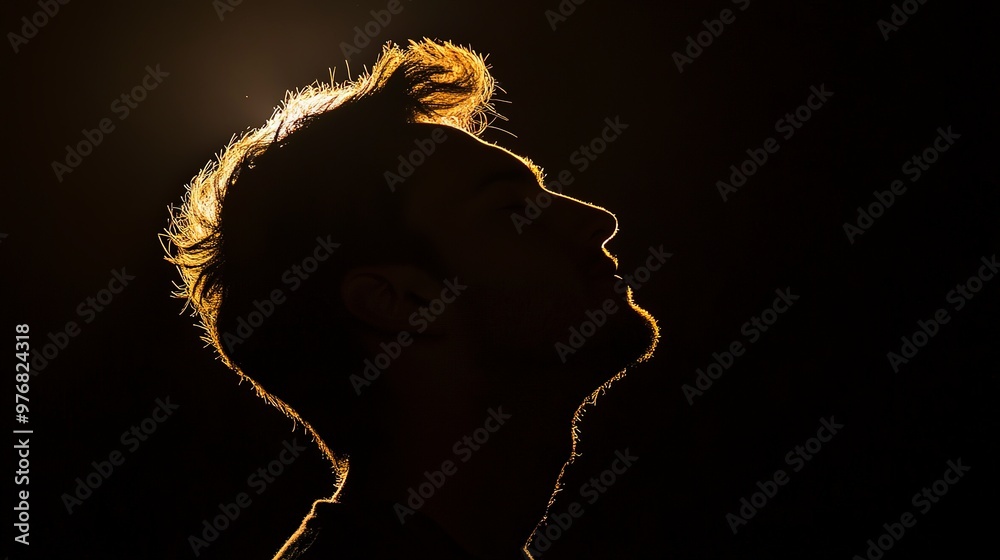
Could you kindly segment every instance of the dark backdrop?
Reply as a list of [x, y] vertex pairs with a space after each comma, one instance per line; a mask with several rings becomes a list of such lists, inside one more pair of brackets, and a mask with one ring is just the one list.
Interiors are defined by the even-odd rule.
[[[543, 558], [849, 558], [861, 555], [907, 511], [916, 522], [899, 537], [882, 537], [885, 558], [967, 557], [980, 544], [991, 547], [997, 512], [996, 421], [998, 279], [970, 282], [971, 299], [953, 294], [997, 254], [996, 115], [995, 12], [939, 1], [903, 2], [887, 40], [878, 22], [893, 18], [893, 3], [774, 2], [624, 3], [589, 0], [552, 26], [544, 11], [561, 9], [552, 2], [408, 2], [351, 61], [351, 75], [374, 60], [381, 43], [425, 36], [453, 40], [486, 53], [503, 88], [501, 111], [509, 120], [487, 137], [534, 159], [554, 175], [566, 168], [575, 179], [563, 192], [616, 211], [622, 229], [611, 246], [626, 272], [641, 266], [651, 245], [674, 254], [635, 294], [664, 326], [661, 350], [600, 400], [584, 421], [583, 457], [568, 480], [567, 493], [586, 511], [558, 536]], [[29, 423], [30, 449], [30, 547], [12, 543], [11, 558], [194, 558], [188, 538], [243, 491], [253, 500], [198, 558], [270, 558], [315, 498], [329, 493], [330, 476], [315, 450], [306, 451], [258, 493], [247, 477], [278, 457], [285, 441], [309, 441], [216, 362], [170, 292], [174, 275], [156, 239], [188, 179], [236, 133], [260, 124], [287, 89], [348, 72], [341, 49], [387, 2], [243, 2], [230, 9], [202, 0], [179, 2], [69, 2], [48, 18], [38, 2], [7, 2], [2, 21], [7, 35], [5, 179], [0, 244], [4, 283], [3, 330], [29, 323], [32, 349], [52, 348], [32, 368]], [[576, 490], [626, 449], [638, 459], [592, 504]], [[723, 181], [770, 137], [779, 148], [725, 201], [716, 182]], [[571, 155], [617, 117], [629, 127], [583, 171]], [[736, 340], [746, 350], [690, 403], [683, 389]], [[115, 127], [69, 173], [51, 167], [105, 118]], [[800, 297], [758, 338], [740, 326], [772, 305], [780, 288]], [[907, 188], [852, 240], [844, 231], [897, 180]], [[957, 138], [920, 174], [902, 166], [950, 128]], [[142, 441], [120, 437], [168, 399], [176, 408]], [[808, 101], [813, 86], [831, 93], [796, 130], [777, 121]], [[816, 435], [824, 421], [844, 426], [815, 452], [808, 461], [785, 456]], [[149, 66], [161, 79], [129, 113], [114, 100], [142, 82]], [[905, 364], [889, 360], [922, 327], [934, 333]], [[936, 502], [914, 496], [944, 477], [950, 461], [969, 469], [937, 485]], [[119, 294], [99, 293], [122, 267], [133, 278]], [[102, 312], [78, 313], [78, 304], [103, 296]], [[788, 476], [783, 486], [767, 484], [779, 468]], [[114, 466], [109, 475], [95, 474], [94, 462]], [[947, 324], [927, 323], [944, 308]], [[43, 22], [33, 33], [21, 18]], [[77, 488], [89, 476], [96, 490]]]

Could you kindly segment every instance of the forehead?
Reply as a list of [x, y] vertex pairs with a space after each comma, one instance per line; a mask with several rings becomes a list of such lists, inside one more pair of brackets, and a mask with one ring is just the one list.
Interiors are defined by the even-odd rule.
[[413, 142], [406, 146], [403, 158], [414, 166], [413, 175], [399, 189], [404, 190], [413, 203], [441, 203], [445, 201], [457, 204], [474, 199], [486, 189], [491, 182], [501, 180], [537, 183], [541, 177], [541, 170], [528, 160], [498, 146], [486, 142], [462, 130], [447, 126], [420, 123], [413, 126], [415, 132]]

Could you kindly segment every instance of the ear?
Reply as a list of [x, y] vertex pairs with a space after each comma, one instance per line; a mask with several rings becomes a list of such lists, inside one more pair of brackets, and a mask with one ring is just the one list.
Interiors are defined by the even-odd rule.
[[[341, 284], [341, 297], [348, 312], [363, 322], [387, 334], [395, 335], [402, 331], [414, 331], [415, 326], [410, 320], [421, 308], [440, 295], [441, 286], [421, 269], [407, 265], [362, 266], [346, 272]], [[423, 332], [436, 335], [443, 325], [437, 325], [439, 329], [429, 329]]]

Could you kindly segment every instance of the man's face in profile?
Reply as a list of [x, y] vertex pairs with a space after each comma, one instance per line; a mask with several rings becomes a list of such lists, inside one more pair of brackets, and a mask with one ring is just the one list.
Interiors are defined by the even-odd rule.
[[[546, 511], [553, 473], [575, 453], [575, 423], [586, 399], [629, 366], [650, 356], [659, 336], [654, 318], [633, 303], [604, 244], [617, 232], [617, 219], [607, 210], [544, 189], [534, 167], [521, 158], [476, 136], [495, 114], [489, 102], [495, 86], [483, 58], [470, 50], [426, 40], [404, 50], [388, 45], [371, 73], [349, 84], [318, 84], [291, 95], [266, 124], [235, 141], [191, 181], [182, 206], [172, 210], [168, 253], [184, 279], [182, 295], [193, 305], [219, 354], [268, 401], [307, 427], [335, 468], [338, 491], [322, 504], [332, 527], [345, 514], [354, 520], [325, 541], [334, 546], [368, 546], [353, 529], [396, 535], [380, 549], [443, 544], [491, 559], [521, 548]], [[344, 240], [333, 261], [244, 346], [224, 349], [223, 343], [273, 272], [285, 267], [285, 258], [309, 249], [317, 237]], [[447, 489], [417, 506], [424, 527], [403, 524], [399, 503], [431, 464], [452, 475]], [[298, 549], [300, 537], [315, 538], [311, 531], [294, 535], [284, 550]], [[526, 201], [538, 200], [541, 214], [526, 215]], [[404, 157], [414, 169], [390, 176]], [[478, 459], [470, 462], [461, 445], [470, 441]], [[419, 116], [456, 124], [412, 124]], [[303, 527], [318, 523], [319, 514], [308, 516]], [[463, 463], [456, 474], [451, 455]]]
[[[632, 305], [615, 274], [615, 263], [602, 247], [617, 231], [616, 217], [604, 209], [543, 189], [532, 169], [517, 156], [457, 129], [426, 124], [414, 125], [425, 132], [417, 138], [428, 138], [440, 127], [447, 136], [405, 182], [396, 186], [396, 196], [406, 196], [406, 226], [428, 238], [449, 278], [455, 277], [468, 288], [444, 311], [453, 327], [462, 329], [475, 356], [490, 364], [531, 365], [549, 368], [565, 363], [575, 378], [540, 381], [544, 386], [570, 381], [568, 388], [585, 396], [624, 367], [648, 355], [655, 344], [655, 323], [646, 312]], [[607, 320], [577, 349], [570, 343], [570, 329], [588, 320], [587, 312], [604, 313]], [[510, 215], [525, 213], [525, 197], [533, 199], [546, 192], [552, 201], [533, 222], [516, 227]], [[560, 342], [576, 352], [561, 357], [555, 347]]]

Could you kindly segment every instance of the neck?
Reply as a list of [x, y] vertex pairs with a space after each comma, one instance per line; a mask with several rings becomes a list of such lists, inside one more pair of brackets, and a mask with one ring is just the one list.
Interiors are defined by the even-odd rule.
[[[350, 452], [350, 470], [339, 498], [343, 503], [393, 503], [397, 519], [404, 523], [418, 512], [434, 521], [458, 543], [476, 557], [490, 560], [521, 558], [520, 549], [545, 513], [558, 476], [573, 451], [572, 422], [578, 403], [554, 390], [530, 387], [536, 382], [515, 383], [510, 380], [550, 380], [551, 371], [504, 371], [473, 366], [451, 354], [448, 360], [432, 360], [416, 355], [395, 361], [359, 398], [372, 398], [371, 412], [363, 422], [364, 440]], [[313, 426], [337, 451], [336, 431], [319, 421]], [[462, 384], [462, 379], [501, 379], [505, 388], [496, 390], [472, 383]], [[429, 363], [436, 364], [432, 373], [416, 366]]]

